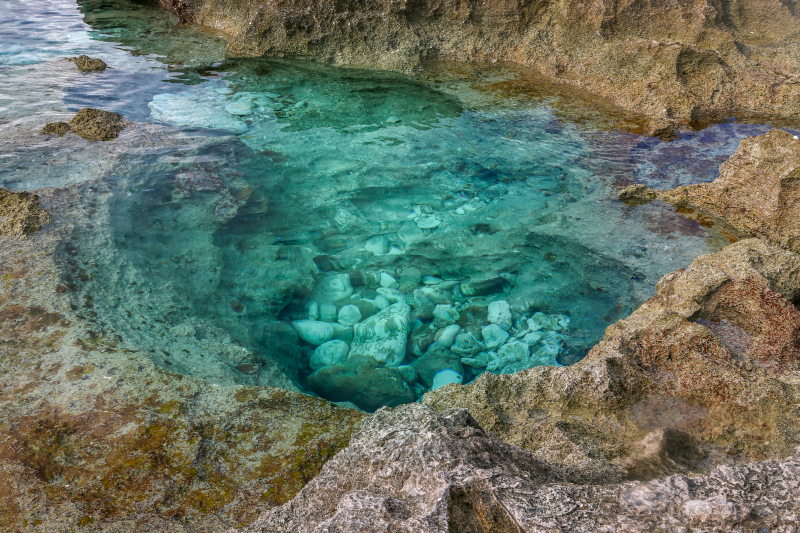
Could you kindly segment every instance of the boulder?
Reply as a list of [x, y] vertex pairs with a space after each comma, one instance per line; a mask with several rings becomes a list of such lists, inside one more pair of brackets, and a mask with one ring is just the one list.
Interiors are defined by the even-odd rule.
[[70, 120], [69, 125], [71, 131], [91, 142], [96, 141], [106, 141], [115, 139], [119, 134], [127, 125], [122, 116], [116, 113], [89, 108], [83, 108]]
[[354, 336], [350, 353], [350, 357], [364, 357], [386, 366], [395, 367], [402, 363], [406, 353], [406, 344], [410, 330], [410, 307], [404, 303], [395, 303], [354, 326]]
[[336, 402], [351, 402], [366, 411], [371, 412], [383, 406], [395, 406], [415, 401], [416, 397], [404, 378], [404, 372], [396, 368], [378, 366], [374, 360], [368, 358], [355, 356], [351, 354], [346, 363], [322, 367], [308, 377], [308, 382], [314, 392], [326, 399]]
[[428, 388], [432, 388], [434, 376], [440, 371], [449, 369], [463, 375], [464, 371], [461, 361], [461, 356], [455, 354], [449, 350], [441, 348], [432, 348], [411, 364], [418, 372], [420, 381]]
[[42, 225], [50, 221], [51, 217], [49, 213], [40, 207], [38, 195], [27, 192], [15, 192], [0, 187], [0, 235], [26, 238], [40, 229]]

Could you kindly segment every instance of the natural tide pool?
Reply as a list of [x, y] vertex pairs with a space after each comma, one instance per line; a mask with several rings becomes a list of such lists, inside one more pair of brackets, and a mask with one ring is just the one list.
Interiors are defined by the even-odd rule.
[[[17, 190], [69, 186], [75, 190], [79, 214], [61, 251], [64, 286], [72, 298], [74, 312], [93, 323], [98, 341], [150, 352], [156, 364], [221, 385], [255, 384], [287, 386], [368, 409], [414, 401], [428, 390], [452, 382], [469, 382], [485, 371], [510, 373], [540, 365], [569, 365], [581, 360], [610, 324], [625, 317], [652, 294], [659, 278], [730, 241], [659, 202], [633, 208], [617, 200], [618, 188], [637, 181], [658, 189], [710, 181], [744, 136], [763, 133], [770, 127], [725, 122], [666, 141], [638, 135], [636, 118], [568, 90], [550, 86], [509, 65], [434, 66], [415, 77], [282, 59], [225, 58], [222, 40], [178, 25], [169, 15], [142, 1], [9, 1], [13, 18], [0, 22], [0, 129], [8, 135], [0, 150], [0, 185]], [[17, 133], [58, 106], [74, 112], [85, 106], [115, 111], [134, 122], [117, 140], [95, 144]], [[111, 69], [79, 76], [65, 69], [63, 57], [83, 53], [103, 58]], [[46, 171], [32, 163], [47, 160]]]

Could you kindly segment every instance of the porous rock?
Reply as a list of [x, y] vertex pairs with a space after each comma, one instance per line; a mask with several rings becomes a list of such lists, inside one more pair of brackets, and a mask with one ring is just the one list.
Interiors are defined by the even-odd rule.
[[76, 57], [66, 58], [70, 61], [74, 63], [81, 72], [102, 71], [108, 67], [105, 62], [98, 58], [92, 58], [85, 55], [81, 55]]
[[530, 531], [568, 531], [576, 533], [623, 530], [632, 532], [675, 531], [676, 524], [693, 526], [692, 531], [756, 531], [760, 526], [772, 531], [791, 531], [800, 511], [797, 482], [800, 471], [800, 448], [787, 459], [718, 468], [705, 477], [672, 476], [663, 480], [592, 486], [565, 484], [558, 473], [529, 453], [504, 442], [485, 430], [464, 409], [452, 409], [439, 413], [423, 405], [413, 404], [392, 409], [384, 408], [365, 421], [346, 448], [324, 466], [322, 470], [292, 501], [269, 511], [240, 533], [335, 531], [341, 533], [365, 533], [401, 531], [500, 533], [520, 533]]
[[91, 142], [103, 140], [104, 141], [115, 139], [126, 126], [122, 116], [116, 113], [89, 108], [82, 108], [69, 123], [70, 130], [78, 135]]
[[228, 48], [232, 54], [290, 56], [336, 63], [410, 72], [430, 61], [508, 61], [531, 67], [560, 83], [573, 85], [607, 97], [620, 106], [652, 117], [654, 125], [647, 130], [657, 135], [669, 131], [673, 121], [743, 111], [796, 117], [799, 88], [792, 73], [800, 67], [800, 13], [795, 2], [787, 0], [740, 0], [735, 8], [701, 0], [672, 3], [649, 2], [645, 5], [601, 0], [590, 6], [580, 0], [528, 4], [510, 0], [487, 2], [479, 0], [428, 0], [417, 2], [376, 1], [365, 5], [361, 0], [296, 0], [277, 3], [265, 0], [159, 0], [160, 5], [176, 14], [182, 22], [195, 22], [229, 37]]
[[[737, 242], [720, 252], [699, 257], [688, 268], [665, 276], [658, 284], [656, 294], [629, 317], [608, 328], [604, 339], [581, 362], [566, 368], [538, 367], [511, 375], [482, 374], [474, 383], [427, 393], [423, 401], [442, 410], [452, 407], [466, 407], [481, 425], [505, 440], [529, 450], [542, 461], [562, 469], [572, 480], [597, 482], [644, 478], [694, 469], [693, 463], [665, 454], [643, 458], [630, 452], [650, 432], [663, 427], [686, 433], [707, 452], [712, 463], [733, 456], [754, 459], [787, 456], [800, 441], [794, 427], [800, 423], [798, 361], [800, 354], [800, 311], [792, 304], [800, 294], [800, 256], [757, 239]], [[737, 325], [737, 330], [712, 326], [725, 321]], [[748, 344], [742, 353], [741, 331], [746, 332]]]
[[52, 220], [50, 214], [40, 207], [38, 196], [28, 192], [16, 192], [0, 187], [0, 235], [26, 238], [40, 229], [42, 225]]
[[634, 184], [625, 188], [618, 193], [619, 199], [623, 202], [630, 205], [637, 205], [646, 203], [657, 198], [655, 191], [643, 184]]
[[734, 155], [720, 166], [720, 176], [711, 183], [690, 185], [659, 193], [660, 198], [680, 208], [697, 210], [721, 219], [740, 231], [760, 237], [796, 252], [800, 252], [800, 139], [782, 130], [774, 129], [763, 135], [744, 139]]

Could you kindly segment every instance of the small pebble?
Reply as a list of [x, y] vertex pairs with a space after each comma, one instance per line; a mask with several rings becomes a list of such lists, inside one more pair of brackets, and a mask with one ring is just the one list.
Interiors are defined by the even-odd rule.
[[390, 116], [386, 121], [386, 123], [393, 124], [400, 123], [401, 121], [401, 119], [395, 116]]
[[428, 216], [421, 219], [417, 221], [417, 226], [421, 229], [433, 229], [437, 227], [441, 224], [441, 220], [433, 216]]

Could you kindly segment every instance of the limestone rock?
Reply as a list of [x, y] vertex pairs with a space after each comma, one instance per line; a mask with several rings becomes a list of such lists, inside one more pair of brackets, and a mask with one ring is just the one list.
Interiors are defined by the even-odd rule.
[[302, 340], [314, 345], [319, 346], [331, 340], [336, 331], [331, 323], [312, 320], [298, 320], [291, 323]]
[[697, 210], [722, 219], [740, 231], [760, 237], [796, 252], [800, 252], [800, 141], [785, 131], [775, 129], [763, 135], [744, 139], [735, 154], [720, 166], [720, 176], [711, 183], [686, 186], [660, 193], [660, 198], [679, 207]]
[[346, 360], [349, 350], [349, 346], [346, 342], [339, 340], [332, 340], [322, 344], [315, 349], [310, 359], [309, 364], [313, 371], [326, 366], [340, 364]]
[[505, 330], [509, 330], [512, 325], [512, 316], [509, 304], [503, 300], [495, 301], [489, 304], [488, 309], [488, 319], [490, 323], [498, 325]]
[[358, 356], [369, 358], [379, 363], [392, 367], [400, 365], [405, 357], [407, 340], [410, 329], [410, 307], [403, 303], [395, 303], [382, 310], [364, 321], [354, 326], [354, 337], [351, 349], [351, 357]]
[[70, 129], [70, 124], [63, 122], [56, 122], [54, 123], [49, 123], [44, 126], [42, 133], [46, 135], [57, 135], [62, 136], [66, 134]]
[[466, 410], [451, 409], [438, 414], [422, 405], [413, 404], [391, 409], [383, 409], [367, 419], [348, 445], [290, 502], [264, 513], [255, 523], [240, 532], [251, 533], [334, 531], [341, 533], [367, 533], [391, 531], [510, 533], [545, 530], [584, 533], [619, 530], [620, 524], [633, 533], [676, 530], [675, 525], [693, 526], [693, 531], [755, 531], [759, 530], [791, 531], [800, 512], [800, 501], [797, 497], [797, 477], [800, 472], [800, 448], [790, 458], [715, 469], [710, 475], [690, 478], [681, 474], [657, 481], [590, 486], [565, 484], [559, 473], [519, 448], [506, 444], [482, 429]]
[[124, 121], [122, 116], [116, 113], [89, 108], [82, 108], [69, 123], [70, 130], [78, 135], [91, 142], [101, 140], [106, 141], [115, 139], [127, 124]]
[[609, 98], [619, 106], [654, 119], [648, 133], [665, 135], [674, 122], [741, 111], [794, 117], [800, 90], [793, 77], [800, 64], [800, 50], [797, 45], [800, 32], [800, 13], [794, 0], [741, 0], [730, 14], [724, 8], [704, 2], [650, 3], [645, 12], [628, 4], [603, 0], [591, 9], [579, 0], [542, 4], [529, 8], [513, 2], [485, 2], [477, 0], [442, 0], [398, 4], [388, 0], [377, 0], [367, 6], [357, 0], [344, 0], [336, 5], [306, 0], [278, 4], [265, 0], [222, 2], [218, 0], [159, 0], [160, 5], [176, 14], [180, 21], [201, 24], [229, 37], [228, 50], [235, 55], [286, 56], [407, 72], [412, 72], [433, 56], [442, 61], [507, 61], [530, 67], [559, 83], [575, 86]]
[[483, 328], [482, 329], [482, 333], [483, 341], [487, 349], [492, 350], [497, 348], [506, 342], [509, 337], [509, 333], [497, 324], [491, 324]]
[[51, 217], [49, 213], [40, 207], [38, 195], [27, 192], [15, 192], [0, 187], [0, 235], [26, 238], [40, 229], [42, 225], [50, 221]]

